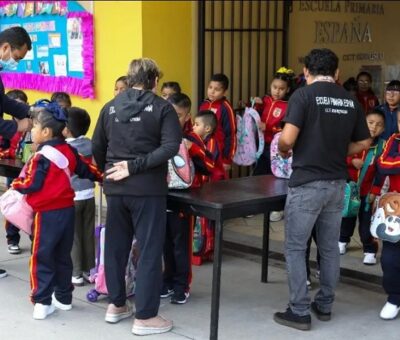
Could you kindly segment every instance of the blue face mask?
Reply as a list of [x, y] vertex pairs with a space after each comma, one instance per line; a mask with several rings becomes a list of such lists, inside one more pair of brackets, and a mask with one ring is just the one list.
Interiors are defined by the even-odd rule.
[[0, 71], [14, 71], [17, 69], [18, 63], [19, 62], [15, 61], [11, 56], [10, 59], [6, 60], [7, 61], [0, 60]]

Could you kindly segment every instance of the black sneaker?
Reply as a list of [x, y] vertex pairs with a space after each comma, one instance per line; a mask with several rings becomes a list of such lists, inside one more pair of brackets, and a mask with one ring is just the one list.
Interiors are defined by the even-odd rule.
[[162, 289], [160, 294], [160, 298], [167, 298], [174, 294], [174, 290], [169, 287], [166, 285], [164, 285]]
[[186, 303], [189, 296], [190, 295], [189, 292], [176, 292], [172, 295], [171, 299], [171, 303], [174, 304], [184, 304]]
[[274, 314], [274, 321], [282, 325], [305, 331], [311, 329], [311, 317], [310, 315], [302, 316], [295, 314], [291, 311], [290, 307], [289, 306], [285, 312], [278, 312]]
[[3, 278], [7, 276], [7, 272], [5, 270], [1, 269], [0, 270], [0, 278]]
[[314, 302], [311, 303], [311, 307], [312, 313], [313, 311], [317, 318], [317, 319], [321, 321], [330, 321], [331, 319], [331, 312], [323, 312], [319, 309], [317, 304]]
[[8, 247], [8, 253], [10, 254], [14, 254], [14, 255], [22, 253], [21, 252], [21, 250], [18, 244], [9, 244]]

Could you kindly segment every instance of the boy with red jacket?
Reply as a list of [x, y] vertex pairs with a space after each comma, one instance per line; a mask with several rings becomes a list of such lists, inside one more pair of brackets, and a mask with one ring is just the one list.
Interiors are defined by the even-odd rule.
[[[374, 140], [369, 150], [347, 157], [347, 164], [349, 177], [352, 181], [357, 182], [361, 173], [365, 161], [368, 159], [369, 163], [363, 179], [360, 185], [360, 192], [361, 204], [358, 216], [359, 224], [359, 233], [361, 241], [363, 245], [364, 256], [363, 263], [366, 265], [372, 265], [376, 264], [376, 255], [378, 248], [378, 244], [374, 239], [370, 232], [370, 224], [372, 212], [371, 206], [375, 198], [375, 192], [373, 185], [377, 173], [376, 164], [378, 159], [382, 152], [384, 140], [379, 137], [383, 133], [385, 124], [385, 115], [383, 111], [376, 109], [370, 112], [367, 112], [366, 119], [371, 136]], [[347, 245], [352, 237], [356, 225], [357, 217], [342, 218], [341, 229], [339, 243], [339, 251], [341, 255], [345, 254]]]
[[[236, 121], [234, 112], [232, 106], [226, 98], [225, 95], [229, 86], [229, 81], [225, 74], [214, 74], [211, 78], [207, 91], [208, 98], [199, 106], [199, 111], [209, 110], [215, 113], [217, 121], [217, 127], [215, 133], [215, 137], [218, 144], [218, 149], [221, 156], [224, 170], [228, 172], [231, 168], [232, 161], [236, 150]], [[229, 177], [225, 174], [223, 179]]]

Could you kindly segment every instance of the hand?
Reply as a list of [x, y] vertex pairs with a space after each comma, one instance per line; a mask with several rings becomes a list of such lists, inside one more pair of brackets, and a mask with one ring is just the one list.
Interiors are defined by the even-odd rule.
[[265, 131], [265, 130], [267, 126], [268, 125], [262, 122], [260, 122], [260, 127], [261, 131]]
[[279, 154], [282, 158], [286, 159], [291, 157], [292, 155], [292, 150], [286, 151], [287, 152], [283, 151], [282, 151], [278, 149]]
[[106, 173], [107, 174], [106, 179], [117, 181], [121, 180], [129, 176], [128, 162], [126, 161], [122, 161], [113, 164], [113, 167], [107, 170]]
[[233, 167], [229, 164], [223, 164], [223, 167], [225, 171], [228, 171]]
[[261, 98], [259, 97], [254, 97], [254, 102], [257, 104], [263, 104], [263, 102]]
[[364, 163], [364, 161], [363, 160], [358, 158], [354, 158], [353, 160], [352, 158], [352, 164], [357, 170], [361, 169]]
[[369, 194], [368, 197], [368, 201], [370, 204], [374, 203], [376, 197], [377, 196], [373, 194]]
[[190, 150], [190, 149], [192, 145], [194, 143], [186, 139], [183, 139], [185, 145], [188, 150]]
[[17, 123], [17, 131], [20, 132], [24, 132], [29, 131], [31, 130], [33, 125], [32, 120], [28, 118], [26, 118], [19, 120], [20, 119], [15, 119], [15, 120]]

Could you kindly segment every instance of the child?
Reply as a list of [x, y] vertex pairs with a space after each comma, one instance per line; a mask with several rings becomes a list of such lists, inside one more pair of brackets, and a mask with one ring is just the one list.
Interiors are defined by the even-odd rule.
[[[167, 221], [166, 236], [164, 248], [164, 262], [163, 285], [160, 297], [165, 298], [171, 296], [171, 303], [176, 304], [183, 304], [187, 302], [189, 295], [191, 276], [191, 243], [192, 239], [191, 226], [192, 217], [180, 212], [167, 211]], [[190, 134], [190, 136], [184, 135], [184, 141], [188, 148], [189, 154], [195, 166], [195, 178], [191, 187], [197, 187], [201, 185], [202, 173], [198, 173], [208, 166], [212, 167], [213, 163], [206, 159], [205, 145], [198, 136]], [[190, 114], [191, 102], [188, 96], [182, 93], [178, 93], [170, 96], [168, 100], [174, 107], [177, 113], [181, 127], [184, 129], [185, 124], [190, 118]]]
[[71, 99], [69, 95], [70, 94], [68, 94], [64, 92], [54, 92], [51, 97], [51, 101], [54, 102], [54, 101], [57, 102], [58, 105], [66, 109], [71, 107], [72, 105]]
[[166, 100], [173, 94], [177, 93], [181, 93], [181, 88], [178, 82], [172, 81], [168, 82], [164, 82], [162, 85], [161, 90], [161, 97]]
[[114, 90], [114, 97], [118, 95], [120, 93], [124, 91], [128, 88], [127, 77], [125, 76], [121, 76], [116, 80]]
[[370, 73], [365, 71], [361, 71], [356, 77], [357, 85], [356, 97], [363, 109], [365, 113], [370, 111], [379, 104], [378, 99], [371, 88], [372, 81], [372, 77]]
[[385, 103], [377, 107], [385, 113], [385, 128], [383, 133], [381, 137], [386, 140], [394, 133], [398, 133], [397, 118], [397, 114], [398, 108], [400, 101], [400, 80], [392, 80], [387, 84], [385, 92]]
[[[371, 207], [375, 198], [374, 194], [370, 192], [373, 184], [376, 173], [376, 161], [382, 152], [383, 146], [383, 141], [380, 136], [384, 130], [385, 122], [385, 113], [378, 109], [372, 111], [367, 113], [366, 119], [373, 142], [369, 150], [347, 157], [347, 164], [349, 176], [352, 181], [357, 182], [361, 173], [365, 161], [368, 159], [369, 163], [363, 179], [360, 185], [360, 190], [361, 206], [358, 214], [359, 228], [359, 233], [363, 248], [364, 256], [363, 263], [366, 265], [372, 265], [376, 264], [376, 254], [379, 246], [370, 233], [370, 224], [372, 213]], [[357, 217], [348, 217], [342, 219], [340, 237], [338, 245], [340, 254], [345, 254], [347, 245], [354, 232], [357, 220]]]
[[[95, 217], [95, 204], [94, 183], [87, 179], [79, 179], [77, 175], [73, 175], [71, 184], [75, 192], [74, 204], [75, 202], [75, 219], [74, 240], [71, 255], [73, 264], [72, 283], [77, 286], [82, 286], [84, 283], [83, 275], [89, 276], [89, 270], [95, 266], [95, 243], [94, 239]], [[91, 122], [89, 114], [85, 110], [75, 107], [68, 108], [68, 120], [63, 133], [67, 143], [74, 147], [88, 162], [92, 162], [92, 145], [90, 140], [85, 135], [89, 128]]]
[[280, 124], [285, 115], [287, 107], [287, 96], [292, 86], [292, 81], [294, 73], [289, 69], [281, 67], [274, 76], [270, 86], [270, 95], [265, 95], [262, 99], [258, 97], [255, 98], [256, 105], [256, 110], [261, 114], [261, 128], [264, 132], [264, 138], [265, 144], [263, 153], [258, 160], [253, 173], [255, 176], [260, 175], [271, 174], [270, 151], [270, 145], [274, 135], [281, 130]]
[[[23, 139], [23, 134], [17, 131], [14, 136], [10, 140], [2, 139], [1, 143], [1, 147], [0, 158], [3, 159], [16, 159], [16, 154], [22, 139]], [[12, 255], [20, 254], [21, 250], [19, 244], [20, 240], [20, 236], [19, 229], [7, 221], [6, 220], [5, 224], [8, 249], [9, 254], [14, 254]], [[17, 90], [12, 90], [7, 93], [8, 97], [22, 103], [28, 104], [28, 99], [26, 94], [23, 91], [15, 89]], [[9, 187], [11, 182], [12, 182], [12, 178], [7, 178], [7, 187]]]
[[[77, 173], [80, 177], [95, 180], [101, 180], [101, 173], [97, 171], [95, 167], [87, 163], [78, 155], [77, 151], [65, 142], [62, 133], [66, 125], [67, 119], [66, 111], [55, 102], [41, 101], [36, 105], [37, 110], [33, 115], [32, 141], [38, 145], [38, 152], [27, 162], [25, 177], [18, 177], [12, 183], [10, 187], [26, 195], [27, 203], [32, 207], [34, 214], [34, 223], [32, 227], [33, 242], [30, 263], [31, 297], [34, 306], [33, 319], [44, 319], [53, 312], [55, 307], [64, 310], [70, 310], [71, 308], [73, 286], [71, 282], [72, 270], [71, 252], [74, 234], [74, 193], [70, 182], [69, 173]], [[57, 164], [56, 160], [51, 161], [39, 152], [45, 147], [51, 150], [59, 159], [67, 163], [67, 169], [62, 169], [62, 164]]]
[[[217, 125], [215, 133], [215, 138], [218, 143], [219, 152], [222, 159], [223, 166], [226, 172], [230, 170], [232, 162], [236, 149], [236, 121], [234, 112], [231, 105], [225, 97], [227, 91], [229, 86], [229, 81], [226, 75], [222, 74], [213, 74], [209, 83], [207, 91], [207, 98], [200, 106], [199, 111], [210, 110], [215, 113], [217, 121]], [[223, 179], [229, 178], [226, 173]]]
[[[386, 241], [382, 241], [382, 245], [381, 264], [383, 273], [382, 282], [384, 290], [388, 296], [387, 301], [380, 313], [380, 317], [385, 320], [390, 320], [396, 318], [400, 310], [400, 242], [394, 243]], [[389, 177], [389, 192], [400, 192], [400, 159], [399, 155], [400, 141], [400, 133], [394, 133], [388, 140], [382, 154], [377, 161], [377, 169], [379, 174]], [[383, 178], [377, 186], [373, 188], [373, 192], [378, 195], [383, 184]], [[400, 129], [400, 111], [397, 111], [397, 119], [398, 129]]]
[[[270, 85], [270, 95], [265, 95], [262, 99], [257, 97], [255, 100], [258, 105], [256, 107], [257, 111], [261, 114], [261, 128], [264, 132], [264, 139], [265, 143], [263, 152], [257, 161], [256, 165], [253, 172], [253, 176], [271, 174], [270, 149], [270, 145], [274, 135], [281, 130], [280, 124], [285, 115], [287, 107], [287, 96], [292, 86], [293, 78], [294, 74], [292, 70], [281, 67], [276, 73]], [[283, 218], [283, 211], [272, 211], [270, 214], [270, 221], [277, 222]]]

